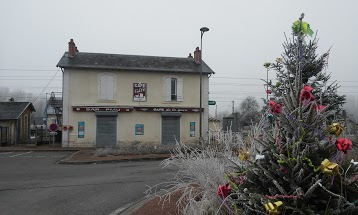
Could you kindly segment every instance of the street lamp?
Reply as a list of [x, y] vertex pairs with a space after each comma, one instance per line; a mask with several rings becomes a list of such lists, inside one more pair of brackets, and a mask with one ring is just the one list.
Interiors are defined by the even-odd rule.
[[199, 143], [203, 144], [202, 135], [202, 113], [203, 115], [202, 108], [202, 70], [203, 66], [202, 57], [203, 52], [202, 51], [202, 42], [203, 34], [208, 31], [209, 31], [209, 28], [205, 27], [203, 27], [200, 29], [201, 33], [201, 37], [200, 60], [200, 109], [199, 126]]

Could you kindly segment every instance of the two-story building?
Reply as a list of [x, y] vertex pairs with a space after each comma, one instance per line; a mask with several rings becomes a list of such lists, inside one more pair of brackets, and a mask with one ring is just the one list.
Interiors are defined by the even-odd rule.
[[200, 62], [201, 54], [198, 48], [194, 51], [194, 58], [190, 55], [186, 58], [94, 53], [78, 52], [72, 38], [69, 44], [69, 51], [64, 53], [57, 66], [61, 68], [63, 73], [63, 113], [62, 146], [87, 146], [106, 147], [135, 142], [158, 144], [172, 144], [176, 142], [189, 143], [198, 143], [199, 137], [200, 91], [199, 86], [201, 65], [202, 67], [202, 79], [203, 87], [202, 106], [203, 113], [202, 128], [203, 138], [207, 139], [208, 121], [208, 100], [209, 76], [215, 72], [204, 62]]

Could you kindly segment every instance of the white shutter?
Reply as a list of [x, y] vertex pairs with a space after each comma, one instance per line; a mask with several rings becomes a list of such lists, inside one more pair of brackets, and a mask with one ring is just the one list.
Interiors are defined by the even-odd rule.
[[183, 101], [183, 78], [177, 78], [177, 101]]
[[169, 77], [164, 77], [164, 81], [163, 85], [164, 85], [163, 89], [164, 101], [171, 101], [171, 78]]
[[111, 75], [107, 75], [107, 95], [106, 99], [109, 100], [114, 100], [114, 77]]
[[100, 78], [100, 98], [101, 100], [105, 100], [106, 98], [106, 77], [105, 75], [101, 75]]

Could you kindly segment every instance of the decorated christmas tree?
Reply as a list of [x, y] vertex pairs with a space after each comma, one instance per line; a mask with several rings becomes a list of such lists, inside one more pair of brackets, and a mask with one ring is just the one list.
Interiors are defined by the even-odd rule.
[[266, 100], [267, 106], [263, 121], [253, 128], [248, 142], [241, 149], [238, 161], [228, 156], [235, 166], [235, 171], [229, 172], [225, 175], [227, 183], [219, 186], [218, 194], [223, 200], [219, 210], [231, 214], [358, 214], [358, 163], [354, 161], [356, 154], [350, 139], [345, 136], [345, 125], [336, 117], [344, 101], [344, 96], [338, 96], [336, 90], [338, 86], [334, 84], [326, 85], [330, 77], [323, 71], [328, 59], [328, 52], [319, 57], [316, 56], [317, 39], [306, 42], [307, 37], [313, 34], [309, 24], [303, 21], [303, 15], [293, 25], [293, 40], [287, 40], [284, 46], [284, 54], [272, 64], [266, 63], [265, 67], [276, 70], [278, 82], [274, 83], [268, 81], [268, 89], [271, 98]]

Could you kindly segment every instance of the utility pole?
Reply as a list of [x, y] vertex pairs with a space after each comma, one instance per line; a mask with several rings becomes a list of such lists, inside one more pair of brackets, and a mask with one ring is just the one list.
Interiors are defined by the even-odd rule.
[[232, 114], [234, 114], [234, 101], [232, 101]]

